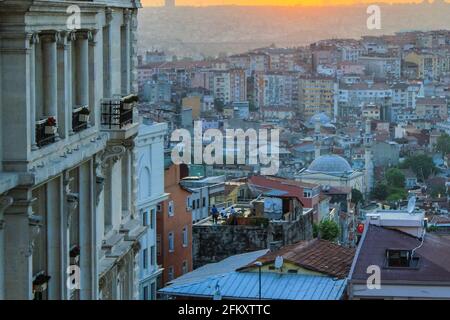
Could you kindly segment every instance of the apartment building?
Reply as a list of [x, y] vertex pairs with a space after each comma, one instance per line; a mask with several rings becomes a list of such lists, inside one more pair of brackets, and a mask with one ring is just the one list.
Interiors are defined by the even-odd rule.
[[387, 55], [381, 55], [373, 55], [359, 56], [358, 63], [364, 66], [366, 74], [382, 79], [399, 79], [401, 75], [401, 61], [400, 57], [391, 56]]
[[147, 230], [140, 240], [141, 252], [139, 260], [139, 296], [140, 300], [156, 300], [157, 278], [162, 272], [162, 268], [158, 265], [156, 253], [157, 235], [156, 221], [157, 205], [169, 197], [164, 190], [164, 137], [167, 132], [167, 124], [163, 123], [150, 123], [146, 120], [140, 127], [136, 141], [138, 156], [138, 193], [137, 205], [142, 221], [142, 225]]
[[421, 97], [416, 99], [416, 113], [420, 118], [425, 119], [446, 120], [448, 117], [448, 109], [447, 102], [445, 98], [435, 97]]
[[212, 77], [212, 91], [215, 98], [221, 101], [225, 104], [228, 104], [231, 100], [231, 94], [230, 90], [231, 86], [231, 81], [230, 72], [226, 70], [215, 70]]
[[255, 104], [258, 108], [269, 107], [292, 107], [298, 105], [298, 77], [295, 73], [287, 72], [258, 72], [255, 74], [254, 85], [254, 98]]
[[435, 80], [446, 73], [450, 72], [450, 54], [447, 52], [437, 52], [437, 50], [432, 52], [426, 51], [415, 52], [411, 52], [405, 56], [404, 60], [417, 66], [417, 78], [424, 80]]
[[324, 112], [330, 117], [334, 117], [337, 113], [337, 84], [333, 78], [321, 77], [301, 77], [299, 83], [299, 104], [300, 112], [306, 120], [316, 114]]
[[380, 114], [381, 118], [385, 117], [387, 112], [386, 110], [390, 108], [392, 104], [392, 90], [385, 82], [364, 82], [349, 84], [341, 83], [339, 85], [338, 104], [339, 108], [338, 113], [340, 117], [345, 118], [351, 117], [360, 114], [362, 106], [366, 104], [375, 104], [380, 106]]
[[230, 74], [230, 102], [234, 103], [235, 102], [243, 102], [247, 100], [247, 79], [246, 74], [244, 69], [231, 69], [229, 70]]
[[[2, 206], [0, 212], [0, 299], [133, 299], [138, 297], [137, 268], [139, 249], [139, 239], [143, 231], [135, 197], [136, 187], [134, 176], [136, 168], [135, 138], [139, 125], [135, 108], [136, 96], [136, 37], [138, 1], [114, 1], [100, 0], [71, 2], [61, 1], [6, 1], [0, 2], [0, 190]], [[68, 8], [73, 5], [79, 6], [81, 18], [79, 26], [68, 24]]]
[[164, 269], [159, 278], [159, 287], [163, 286], [168, 282], [186, 273], [192, 271], [192, 215], [189, 205], [191, 193], [180, 185], [180, 180], [187, 171], [187, 168], [183, 165], [175, 165], [166, 160], [165, 164], [164, 185], [165, 192], [169, 194], [167, 199], [159, 204], [157, 210], [157, 259], [158, 263]]

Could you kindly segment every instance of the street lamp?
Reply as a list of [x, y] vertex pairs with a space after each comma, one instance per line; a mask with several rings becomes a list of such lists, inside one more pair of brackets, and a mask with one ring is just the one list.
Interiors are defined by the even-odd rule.
[[259, 271], [259, 300], [261, 300], [261, 268], [263, 264], [259, 261], [257, 261], [253, 264], [258, 267]]

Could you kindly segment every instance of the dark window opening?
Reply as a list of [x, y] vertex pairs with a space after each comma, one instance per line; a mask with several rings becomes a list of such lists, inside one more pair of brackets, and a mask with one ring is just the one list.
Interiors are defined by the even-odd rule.
[[387, 249], [386, 252], [386, 265], [387, 267], [398, 268], [413, 268], [417, 267], [419, 259], [418, 257], [414, 256], [412, 256], [412, 251], [410, 250], [399, 250]]

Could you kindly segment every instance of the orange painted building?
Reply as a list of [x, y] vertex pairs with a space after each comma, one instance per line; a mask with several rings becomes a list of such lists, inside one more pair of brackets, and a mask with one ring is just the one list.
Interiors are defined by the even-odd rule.
[[165, 167], [165, 192], [170, 194], [167, 200], [158, 204], [157, 221], [157, 259], [158, 263], [164, 269], [161, 275], [160, 286], [163, 286], [168, 282], [188, 272], [192, 271], [192, 216], [187, 205], [189, 196], [192, 194], [180, 186], [180, 180], [184, 174], [184, 168], [177, 165], [172, 164]]

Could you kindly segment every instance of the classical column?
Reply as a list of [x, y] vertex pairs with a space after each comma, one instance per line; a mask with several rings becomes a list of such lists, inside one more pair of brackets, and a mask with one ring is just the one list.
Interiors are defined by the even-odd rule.
[[93, 186], [94, 182], [92, 171], [93, 173], [92, 161], [88, 161], [79, 167], [79, 194], [80, 244], [80, 259], [79, 264], [81, 271], [80, 300], [95, 299], [96, 297], [96, 246], [95, 229], [96, 224], [93, 218], [95, 218], [95, 214], [93, 194]]
[[57, 78], [58, 86], [58, 114], [60, 133], [62, 137], [66, 137], [72, 132], [72, 112], [70, 96], [71, 85], [72, 77], [71, 79], [70, 56], [70, 40], [72, 36], [72, 33], [66, 32], [61, 32], [57, 46], [57, 60], [58, 74]]
[[63, 215], [61, 214], [63, 209], [62, 196], [62, 179], [59, 177], [48, 182], [46, 187], [47, 209], [47, 270], [49, 275], [51, 275], [51, 280], [48, 285], [48, 298], [52, 300], [59, 300], [65, 298], [66, 277], [64, 259], [67, 254], [67, 250], [64, 250], [63, 242]]
[[[78, 204], [76, 195], [73, 194], [70, 186], [73, 179], [70, 176], [69, 171], [65, 171], [63, 174], [62, 183], [62, 205], [61, 230], [62, 228], [61, 248], [60, 248], [62, 260], [62, 267], [66, 280], [69, 275], [66, 273], [70, 264], [69, 252], [70, 250], [70, 226], [73, 214], [75, 209]], [[64, 290], [62, 290], [62, 299], [70, 299], [70, 290], [64, 281]]]
[[137, 50], [138, 44], [138, 32], [137, 30], [138, 26], [137, 11], [135, 8], [132, 12], [131, 19], [131, 59], [130, 84], [132, 93], [137, 93], [138, 91], [137, 73], [138, 59], [138, 54]]
[[123, 144], [128, 150], [128, 171], [126, 172], [128, 176], [123, 177], [122, 181], [130, 185], [127, 189], [128, 189], [129, 193], [128, 197], [129, 213], [134, 219], [138, 219], [137, 199], [138, 187], [138, 151], [136, 147], [136, 142], [134, 137], [131, 137], [123, 142]]
[[51, 116], [57, 118], [57, 43], [58, 33], [47, 33], [42, 35], [43, 71], [44, 111], [45, 116], [49, 117]]
[[89, 95], [88, 100], [91, 114], [90, 119], [87, 125], [90, 126], [96, 125], [95, 124], [97, 116], [96, 112], [97, 108], [96, 107], [96, 103], [100, 98], [97, 85], [100, 85], [97, 80], [98, 80], [98, 75], [96, 63], [97, 34], [97, 30], [90, 31], [89, 44], [88, 60], [89, 76]]
[[4, 236], [5, 243], [12, 244], [5, 247], [5, 299], [32, 299], [32, 257], [35, 240], [40, 231], [40, 221], [38, 216], [33, 215], [32, 206], [33, 199], [31, 193], [31, 189], [13, 189], [10, 193], [14, 200], [11, 206], [7, 208], [4, 214], [5, 225]]
[[76, 72], [77, 76], [76, 97], [76, 102], [77, 106], [87, 106], [89, 102], [89, 44], [88, 42], [91, 35], [89, 31], [81, 31], [77, 32], [76, 39]]
[[5, 299], [5, 295], [4, 272], [4, 266], [5, 260], [4, 255], [3, 253], [5, 249], [4, 248], [5, 243], [4, 238], [4, 225], [3, 214], [7, 207], [8, 207], [12, 204], [13, 200], [11, 197], [6, 196], [2, 196], [1, 198], [0, 196], [0, 252], [2, 252], [2, 254], [0, 254], [0, 300], [4, 300]]
[[[75, 69], [76, 65], [74, 67], [74, 60], [73, 58], [76, 53], [75, 51], [76, 39], [76, 32], [69, 32], [67, 39], [67, 50], [68, 50], [67, 54], [68, 58], [67, 63], [67, 69], [69, 81], [67, 89], [68, 99], [68, 109], [71, 114], [74, 107], [74, 95], [76, 95], [75, 90], [76, 83], [76, 79], [74, 75], [76, 75]], [[73, 135], [74, 133], [72, 126], [72, 121], [69, 121], [67, 125], [67, 130], [69, 135]]]
[[126, 95], [130, 94], [130, 72], [131, 68], [130, 59], [131, 58], [130, 51], [131, 44], [130, 39], [130, 31], [131, 13], [129, 9], [125, 9], [123, 15], [123, 24], [121, 30], [121, 50], [122, 48], [121, 57], [122, 57], [121, 62], [121, 76], [122, 74], [121, 81], [122, 95]]
[[103, 29], [102, 39], [103, 43], [103, 94], [105, 98], [111, 98], [112, 94], [111, 74], [112, 66], [111, 67], [112, 59], [112, 53], [111, 49], [112, 37], [111, 27], [112, 15], [112, 9], [108, 8], [105, 11], [105, 17], [106, 23]]
[[37, 150], [38, 148], [36, 142], [36, 131], [35, 129], [37, 117], [36, 116], [36, 46], [39, 42], [39, 37], [37, 33], [33, 33], [30, 38], [30, 98], [30, 122], [31, 128], [30, 132], [31, 144], [31, 150]]

